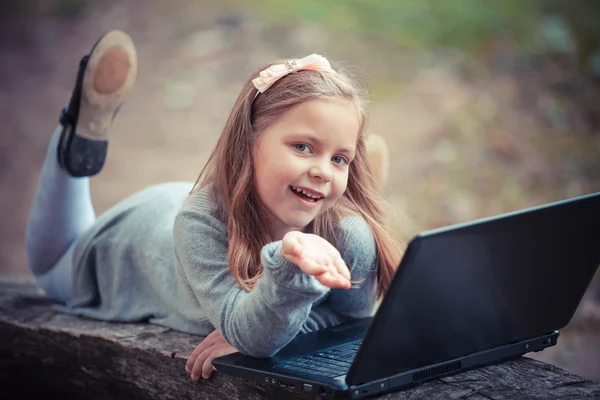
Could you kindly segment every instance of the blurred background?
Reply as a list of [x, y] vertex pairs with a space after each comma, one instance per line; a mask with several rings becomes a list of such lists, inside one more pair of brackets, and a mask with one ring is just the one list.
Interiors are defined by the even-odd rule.
[[[313, 53], [325, 55], [337, 69], [345, 65], [365, 83], [371, 95], [369, 131], [386, 139], [391, 157], [389, 179], [382, 191], [391, 206], [393, 234], [406, 240], [419, 231], [600, 191], [600, 2], [593, 0], [307, 0], [296, 2], [277, 0], [180, 0], [176, 2], [164, 0], [4, 0], [0, 5], [0, 203], [3, 219], [0, 225], [0, 273], [29, 275], [23, 240], [26, 221], [49, 138], [56, 127], [60, 110], [70, 97], [79, 61], [102, 33], [121, 28], [132, 36], [138, 49], [139, 73], [136, 87], [114, 123], [108, 160], [103, 173], [92, 179], [92, 195], [98, 213], [145, 186], [169, 180], [195, 180], [218, 137], [243, 82], [256, 67], [275, 57], [301, 57]], [[558, 346], [533, 355], [583, 376], [600, 381], [600, 312], [595, 302], [600, 292], [594, 282], [571, 323], [562, 331]]]

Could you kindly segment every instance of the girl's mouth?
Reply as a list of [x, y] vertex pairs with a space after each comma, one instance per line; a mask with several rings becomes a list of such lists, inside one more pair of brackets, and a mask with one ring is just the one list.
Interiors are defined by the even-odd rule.
[[315, 203], [322, 199], [324, 197], [317, 195], [316, 195], [309, 193], [304, 189], [293, 186], [290, 186], [290, 190], [297, 196], [306, 201], [307, 201]]

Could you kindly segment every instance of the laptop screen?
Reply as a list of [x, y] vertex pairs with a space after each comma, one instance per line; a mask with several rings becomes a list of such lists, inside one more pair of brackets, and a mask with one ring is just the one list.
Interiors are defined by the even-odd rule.
[[350, 386], [526, 339], [560, 329], [569, 322], [600, 262], [600, 195], [592, 195], [524, 211], [424, 233], [413, 239], [346, 379]]

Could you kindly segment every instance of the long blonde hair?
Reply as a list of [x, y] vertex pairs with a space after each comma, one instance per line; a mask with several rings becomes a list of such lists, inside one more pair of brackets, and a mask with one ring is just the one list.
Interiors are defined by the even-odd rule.
[[325, 97], [345, 99], [354, 102], [359, 113], [361, 122], [355, 157], [350, 165], [346, 193], [330, 208], [313, 220], [313, 232], [334, 244], [339, 237], [341, 219], [348, 215], [361, 215], [373, 231], [377, 249], [378, 269], [378, 298], [388, 289], [402, 252], [385, 228], [385, 218], [382, 208], [382, 200], [379, 196], [366, 152], [364, 133], [366, 122], [365, 96], [363, 90], [346, 74], [340, 71], [333, 73], [302, 70], [283, 77], [267, 90], [256, 97], [257, 91], [251, 81], [262, 70], [282, 61], [278, 61], [263, 66], [255, 71], [244, 85], [235, 103], [214, 150], [192, 189], [191, 196], [208, 185], [213, 185], [213, 192], [218, 199], [220, 216], [227, 224], [229, 245], [228, 254], [228, 263], [230, 271], [241, 287], [248, 291], [252, 290], [262, 274], [260, 255], [262, 247], [271, 241], [267, 223], [263, 216], [267, 214], [257, 194], [254, 183], [253, 152], [260, 134], [274, 124], [280, 116], [294, 107], [308, 100]]

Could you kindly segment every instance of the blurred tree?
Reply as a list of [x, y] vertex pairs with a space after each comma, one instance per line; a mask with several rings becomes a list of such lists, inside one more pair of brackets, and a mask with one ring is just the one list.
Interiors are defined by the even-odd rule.
[[0, 16], [6, 18], [16, 15], [31, 14], [64, 15], [74, 15], [84, 7], [92, 0], [2, 0], [0, 3]]
[[594, 0], [547, 0], [542, 3], [544, 12], [554, 13], [563, 18], [568, 25], [574, 42], [575, 50], [575, 57], [578, 65], [582, 72], [597, 79], [600, 79], [600, 66], [594, 66], [594, 57], [600, 57], [600, 23], [597, 22], [600, 15], [600, 1]]

